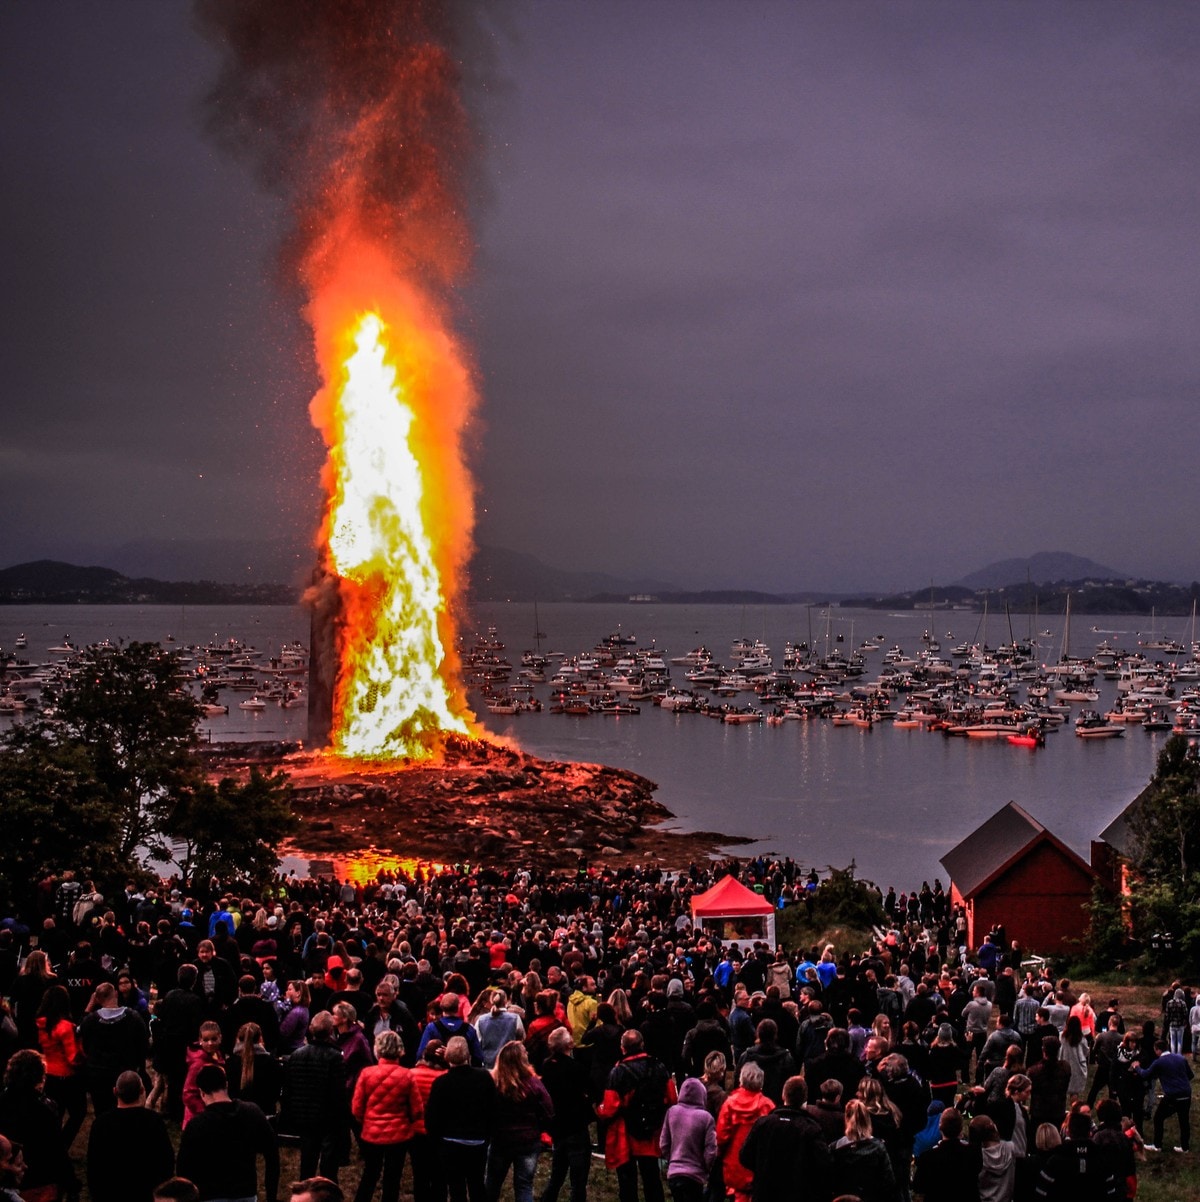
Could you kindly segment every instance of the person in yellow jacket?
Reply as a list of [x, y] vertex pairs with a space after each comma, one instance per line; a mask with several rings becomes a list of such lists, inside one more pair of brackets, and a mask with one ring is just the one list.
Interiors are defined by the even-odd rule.
[[594, 978], [587, 976], [579, 976], [576, 981], [575, 987], [568, 999], [566, 1008], [567, 1020], [576, 1047], [580, 1046], [584, 1035], [591, 1025], [596, 1015], [599, 1002], [596, 996], [596, 984]]

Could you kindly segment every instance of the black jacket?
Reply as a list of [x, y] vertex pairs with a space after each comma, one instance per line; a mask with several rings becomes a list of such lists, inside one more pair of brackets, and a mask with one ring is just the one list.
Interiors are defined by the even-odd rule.
[[177, 1167], [178, 1173], [196, 1183], [202, 1198], [246, 1197], [258, 1194], [257, 1158], [261, 1153], [265, 1162], [265, 1190], [268, 1202], [274, 1202], [277, 1196], [279, 1172], [279, 1155], [275, 1132], [257, 1107], [246, 1101], [213, 1102], [190, 1121], [181, 1138]]
[[282, 1130], [298, 1133], [335, 1130], [349, 1127], [349, 1115], [346, 1069], [340, 1052], [330, 1041], [305, 1044], [288, 1058], [284, 1066], [281, 1114]]
[[823, 1202], [831, 1195], [831, 1157], [820, 1126], [806, 1111], [781, 1106], [756, 1121], [740, 1151], [741, 1164], [754, 1173], [752, 1193], [753, 1202], [777, 1202], [782, 1198], [801, 1196], [808, 1202]]
[[156, 1113], [141, 1106], [118, 1108], [96, 1117], [90, 1131], [87, 1154], [87, 1179], [92, 1202], [151, 1202], [155, 1187], [174, 1174], [175, 1154], [162, 1117]]
[[496, 1087], [490, 1074], [486, 1070], [468, 1065], [459, 1065], [451, 1068], [434, 1080], [425, 1109], [425, 1123], [428, 1134], [433, 1137], [485, 1141], [491, 1137], [496, 1124]]
[[552, 1055], [544, 1061], [541, 1076], [553, 1104], [554, 1111], [549, 1130], [555, 1139], [586, 1133], [590, 1124], [595, 1118], [590, 1096], [590, 1080], [588, 1070], [575, 1056]]

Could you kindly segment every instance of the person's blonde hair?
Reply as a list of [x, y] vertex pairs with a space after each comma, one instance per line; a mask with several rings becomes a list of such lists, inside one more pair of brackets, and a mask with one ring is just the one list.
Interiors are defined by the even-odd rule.
[[868, 1139], [872, 1137], [872, 1129], [870, 1113], [862, 1101], [856, 1098], [850, 1100], [846, 1103], [844, 1119], [844, 1132], [847, 1139], [855, 1143]]
[[607, 1000], [608, 1004], [612, 1006], [618, 1022], [622, 1027], [627, 1027], [633, 1022], [633, 1015], [627, 993], [624, 989], [618, 988], [612, 991]]
[[376, 1058], [380, 1060], [399, 1061], [403, 1054], [403, 1042], [398, 1033], [392, 1030], [384, 1030], [377, 1035], [374, 1041], [374, 1051]]
[[1053, 1123], [1045, 1122], [1038, 1126], [1035, 1135], [1035, 1146], [1039, 1152], [1048, 1152], [1062, 1145], [1062, 1138], [1059, 1130]]
[[238, 1038], [240, 1044], [241, 1071], [239, 1092], [243, 1091], [253, 1083], [256, 1057], [255, 1048], [262, 1044], [263, 1037], [260, 1026], [253, 1022], [247, 1022], [241, 1026], [238, 1032]]
[[882, 1084], [877, 1078], [869, 1077], [863, 1077], [858, 1084], [857, 1091], [858, 1098], [866, 1107], [869, 1113], [879, 1115], [890, 1114], [898, 1127], [901, 1122], [901, 1113], [898, 1108], [887, 1096]]

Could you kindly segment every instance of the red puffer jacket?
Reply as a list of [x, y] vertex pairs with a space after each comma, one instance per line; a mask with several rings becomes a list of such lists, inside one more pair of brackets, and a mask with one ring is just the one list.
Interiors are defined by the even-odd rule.
[[424, 1109], [421, 1096], [411, 1070], [390, 1060], [363, 1069], [357, 1081], [352, 1102], [352, 1113], [362, 1124], [361, 1139], [367, 1143], [388, 1145], [407, 1141], [420, 1132]]

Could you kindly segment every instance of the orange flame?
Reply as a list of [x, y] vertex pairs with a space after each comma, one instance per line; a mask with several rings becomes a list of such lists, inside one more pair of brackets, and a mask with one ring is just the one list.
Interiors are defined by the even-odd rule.
[[458, 679], [451, 604], [465, 571], [473, 515], [472, 488], [462, 459], [461, 429], [475, 402], [470, 373], [436, 306], [412, 284], [397, 277], [383, 255], [359, 239], [334, 273], [323, 280], [309, 309], [325, 386], [312, 401], [312, 416], [330, 448], [324, 477], [328, 498], [321, 538], [330, 566], [340, 580], [339, 665], [331, 746], [337, 754], [368, 758], [425, 757], [434, 753], [439, 732], [471, 733], [471, 717]]

